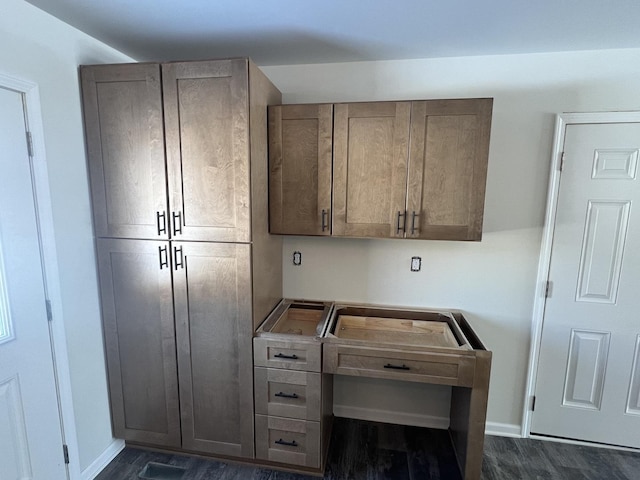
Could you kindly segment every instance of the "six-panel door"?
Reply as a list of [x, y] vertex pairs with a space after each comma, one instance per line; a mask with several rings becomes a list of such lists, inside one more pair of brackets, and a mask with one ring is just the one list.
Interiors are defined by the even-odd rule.
[[159, 64], [114, 65], [86, 66], [81, 68], [83, 102], [89, 171], [90, 175], [95, 233], [99, 237], [137, 238], [146, 239], [169, 239], [169, 221], [167, 207], [162, 98]]
[[114, 434], [117, 438], [143, 443], [176, 447], [180, 446], [180, 425], [171, 274], [169, 242], [125, 239], [97, 239], [103, 323]]
[[270, 233], [308, 235], [330, 235], [331, 231], [332, 136], [333, 120], [333, 104], [310, 104], [308, 105], [281, 105], [269, 107], [268, 116], [269, 138], [269, 197]]
[[169, 199], [172, 224], [172, 237], [179, 240], [250, 242], [250, 213], [248, 99], [248, 64], [246, 59], [219, 61], [172, 63], [162, 65]]
[[172, 242], [172, 253], [174, 268], [174, 291], [182, 424], [182, 447], [189, 450], [249, 458], [253, 458], [253, 384], [250, 245], [195, 242]]

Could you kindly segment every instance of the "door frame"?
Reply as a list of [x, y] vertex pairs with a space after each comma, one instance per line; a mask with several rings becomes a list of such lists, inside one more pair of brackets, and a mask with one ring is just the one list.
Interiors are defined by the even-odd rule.
[[[527, 379], [523, 410], [523, 418], [521, 430], [521, 436], [525, 438], [531, 437], [532, 406], [536, 383], [546, 299], [546, 285], [549, 275], [556, 216], [561, 173], [560, 169], [564, 147], [564, 141], [567, 126], [583, 124], [640, 123], [640, 111], [620, 111], [616, 112], [567, 113], [557, 115], [551, 159], [545, 221], [543, 231], [534, 297], [531, 331], [531, 343], [529, 355]], [[577, 441], [568, 443], [582, 443]]]
[[68, 355], [62, 305], [62, 300], [51, 198], [45, 148], [43, 123], [38, 84], [30, 81], [0, 73], [0, 86], [17, 92], [24, 95], [28, 128], [32, 136], [33, 154], [31, 158], [32, 181], [34, 192], [34, 201], [39, 233], [45, 294], [50, 301], [53, 321], [49, 322], [49, 334], [51, 342], [62, 437], [62, 442], [67, 445], [70, 460], [67, 466], [68, 478], [74, 480], [81, 478], [78, 446], [73, 405]]

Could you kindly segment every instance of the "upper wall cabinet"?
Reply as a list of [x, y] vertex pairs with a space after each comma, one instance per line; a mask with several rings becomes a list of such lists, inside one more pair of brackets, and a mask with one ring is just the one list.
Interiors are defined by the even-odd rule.
[[332, 154], [333, 105], [328, 104], [320, 105], [286, 105], [269, 107], [268, 116], [269, 140], [269, 182], [270, 232], [280, 234], [319, 235], [330, 235]]
[[244, 242], [250, 242], [248, 163], [249, 138], [245, 126], [248, 122], [247, 69], [245, 59], [223, 61], [127, 65], [123, 66], [94, 66], [84, 69], [82, 76], [87, 140], [96, 233], [98, 237]]
[[[333, 163], [332, 176], [322, 172], [328, 171], [326, 132], [331, 105], [292, 105], [272, 107], [270, 115], [270, 211], [271, 233], [310, 235], [327, 235], [327, 225], [331, 223], [331, 235], [338, 236], [456, 240], [481, 240], [492, 106], [490, 99], [473, 99], [337, 104], [333, 106]], [[325, 207], [328, 189], [332, 192], [332, 209]], [[323, 118], [318, 116], [322, 108]]]

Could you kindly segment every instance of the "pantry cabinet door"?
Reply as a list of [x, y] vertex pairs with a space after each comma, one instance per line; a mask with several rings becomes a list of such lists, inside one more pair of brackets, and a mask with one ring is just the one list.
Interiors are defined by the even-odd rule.
[[253, 381], [250, 261], [250, 245], [183, 242], [171, 242], [174, 267], [174, 290], [182, 423], [183, 448], [187, 450], [248, 458], [253, 458]]
[[172, 237], [179, 240], [250, 242], [249, 134], [248, 125], [248, 64], [246, 59], [162, 64], [169, 195], [172, 225]]
[[332, 138], [333, 118], [333, 104], [304, 104], [302, 105], [281, 105], [269, 107], [268, 115], [269, 137], [269, 189], [270, 233], [304, 235], [331, 235]]
[[407, 238], [450, 240], [481, 240], [492, 107], [492, 98], [478, 99], [418, 101], [412, 102], [411, 125], [411, 140], [407, 197]]
[[377, 102], [371, 103], [335, 104], [334, 112], [333, 236], [378, 237], [403, 237], [405, 228], [405, 205], [411, 102]]
[[175, 447], [180, 447], [180, 424], [170, 260], [169, 242], [120, 239], [98, 239], [98, 263], [101, 288], [101, 300], [113, 428], [115, 437], [136, 442]]
[[128, 64], [120, 65], [81, 66], [82, 93], [95, 229], [96, 236], [103, 237], [154, 239], [168, 239], [168, 229], [162, 100], [160, 69], [157, 64]]

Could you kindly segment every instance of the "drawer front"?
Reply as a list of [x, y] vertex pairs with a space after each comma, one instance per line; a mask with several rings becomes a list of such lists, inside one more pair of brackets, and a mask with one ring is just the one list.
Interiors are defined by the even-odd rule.
[[474, 356], [442, 353], [406, 351], [376, 348], [325, 344], [324, 349], [324, 372], [334, 374], [361, 376], [448, 385], [467, 387], [471, 387], [473, 383], [475, 360]]
[[321, 372], [321, 344], [317, 343], [310, 343], [274, 340], [257, 337], [254, 340], [254, 365], [265, 367], [317, 372]]
[[255, 415], [256, 458], [281, 463], [316, 468], [320, 468], [320, 423], [316, 422], [259, 415]]
[[254, 371], [255, 389], [255, 414], [267, 415], [316, 421], [320, 421], [321, 415], [321, 373], [255, 367]]

